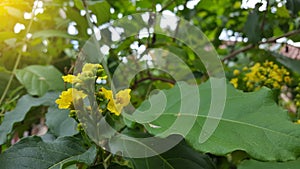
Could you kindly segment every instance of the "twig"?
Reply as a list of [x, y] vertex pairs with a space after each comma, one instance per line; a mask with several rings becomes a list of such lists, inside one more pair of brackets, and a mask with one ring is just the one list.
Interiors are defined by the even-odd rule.
[[133, 86], [132, 85], [132, 89], [135, 89], [137, 86], [137, 84], [141, 83], [141, 82], [149, 80], [154, 81], [160, 81], [169, 83], [174, 84], [177, 82], [171, 79], [169, 79], [158, 77], [148, 76], [143, 78], [142, 78], [136, 81], [135, 82]]
[[168, 2], [159, 12], [161, 12], [165, 10], [171, 5], [174, 4], [172, 3], [176, 1], [172, 0]]
[[[298, 34], [300, 33], [300, 29], [298, 30], [294, 30], [286, 33], [282, 35], [277, 37], [273, 37], [268, 39], [265, 41], [261, 41], [257, 43], [258, 45], [263, 44], [277, 42], [275, 41], [281, 38], [286, 37], [287, 37]], [[234, 57], [238, 54], [246, 51], [255, 47], [257, 46], [253, 44], [250, 44], [238, 50], [234, 51], [224, 58], [222, 60], [223, 62]]]
[[246, 51], [255, 47], [255, 45], [251, 44], [250, 44], [246, 46], [245, 47], [238, 50], [236, 50], [234, 51], [224, 58], [221, 60], [224, 61], [230, 59], [234, 57], [238, 54]]
[[260, 30], [261, 28], [261, 32], [263, 32], [264, 24], [265, 26], [266, 15], [268, 11], [269, 4], [269, 0], [267, 0], [266, 3], [266, 10], [264, 12], [261, 25]]
[[37, 8], [38, 1], [37, 0], [36, 5], [33, 6], [32, 13], [32, 17], [26, 29], [25, 36], [22, 40], [22, 41], [24, 44], [22, 48], [22, 51], [19, 51], [16, 61], [13, 68], [12, 73], [10, 76], [9, 80], [1, 97], [0, 101], [0, 105], [1, 105], [6, 96], [8, 91], [10, 87], [14, 77], [17, 69], [19, 65], [21, 59], [22, 53], [22, 52], [26, 52], [27, 44], [26, 46], [27, 37], [26, 35], [28, 34], [31, 28], [34, 18], [35, 12]]

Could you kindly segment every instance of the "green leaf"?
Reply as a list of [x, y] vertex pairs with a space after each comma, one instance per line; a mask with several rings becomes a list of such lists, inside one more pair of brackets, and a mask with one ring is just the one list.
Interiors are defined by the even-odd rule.
[[147, 158], [141, 158], [129, 159], [132, 163], [135, 169], [157, 169], [161, 168], [168, 169], [181, 169], [185, 168], [190, 169], [214, 169], [216, 168], [208, 156], [199, 153], [192, 149], [182, 142], [170, 150], [162, 154], [155, 156]]
[[50, 106], [46, 115], [46, 124], [49, 128], [51, 132], [55, 135], [59, 137], [66, 136], [72, 136], [78, 133], [77, 126], [77, 122], [73, 119], [69, 117], [69, 111], [71, 110], [62, 110], [57, 108], [57, 106], [52, 106], [51, 108]]
[[15, 17], [19, 19], [23, 19], [23, 14], [19, 9], [9, 6], [4, 6], [4, 8], [10, 16], [11, 16]]
[[274, 162], [276, 161], [270, 162], [264, 162], [253, 160], [246, 160], [241, 163], [238, 167], [238, 169], [299, 169], [300, 163], [300, 159], [297, 159], [297, 160], [285, 162]]
[[[155, 109], [159, 114], [161, 102], [155, 94], [148, 99], [152, 102], [145, 101], [134, 114], [135, 117], [143, 116], [143, 119], [156, 119], [143, 124], [151, 134], [166, 137], [172, 134], [177, 134], [184, 135], [186, 130], [186, 126], [193, 125], [185, 137], [186, 141], [195, 149], [206, 153], [210, 153], [220, 155], [225, 155], [236, 150], [241, 150], [246, 152], [251, 156], [257, 159], [272, 161], [273, 160], [287, 161], [296, 159], [300, 154], [300, 126], [292, 123], [287, 117], [287, 112], [281, 108], [274, 102], [271, 90], [264, 88], [256, 92], [247, 93], [237, 90], [230, 85], [219, 89], [223, 90], [227, 89], [227, 93], [225, 107], [221, 119], [214, 116], [207, 116], [211, 105], [211, 110], [217, 109], [215, 102], [212, 106], [211, 99], [211, 84], [207, 82], [199, 86], [200, 106], [196, 115], [189, 114], [194, 108], [197, 103], [189, 98], [198, 93], [180, 93], [180, 91], [193, 88], [185, 83], [180, 83], [180, 89], [177, 84], [173, 89], [163, 91], [166, 101], [163, 112], [156, 118]], [[180, 113], [182, 100], [188, 100], [190, 106]], [[209, 128], [203, 132], [202, 129], [205, 125], [203, 124], [212, 124], [208, 127], [212, 127], [217, 123], [217, 127], [214, 131]], [[202, 134], [212, 135], [204, 142], [199, 138]], [[157, 105], [150, 109], [149, 111], [149, 105]], [[142, 110], [147, 110], [147, 113], [140, 113]], [[173, 123], [179, 121], [182, 123]], [[136, 113], [141, 115], [135, 115]]]
[[32, 37], [33, 39], [38, 38], [44, 38], [55, 37], [59, 37], [71, 39], [79, 39], [78, 37], [70, 35], [66, 32], [61, 31], [57, 30], [41, 30], [43, 31], [38, 31], [33, 33]]
[[40, 96], [44, 95], [47, 91], [52, 90], [63, 90], [64, 88], [64, 83], [62, 79], [62, 74], [53, 66], [47, 66], [33, 65], [27, 67], [23, 69], [20, 69], [16, 71], [16, 76], [20, 83], [26, 87], [28, 94]]
[[30, 168], [35, 169], [58, 168], [62, 168], [63, 164], [67, 163], [80, 162], [91, 164], [95, 157], [96, 153], [95, 147], [93, 147], [87, 151], [86, 151], [82, 142], [78, 139], [71, 137], [63, 137], [56, 140], [52, 142], [43, 142], [41, 138], [36, 136], [23, 139], [19, 142], [8, 149], [2, 154], [0, 156], [1, 169], [11, 169], [15, 168], [22, 169], [26, 169]]
[[14, 110], [5, 113], [5, 116], [3, 121], [1, 125], [0, 126], [0, 145], [4, 143], [5, 142], [7, 137], [6, 135], [10, 133], [12, 130], [13, 126], [15, 123], [23, 121], [28, 111], [33, 107], [40, 106], [40, 105], [49, 106], [55, 104], [54, 101], [58, 96], [60, 94], [56, 93], [46, 93], [43, 97], [37, 98], [35, 98], [29, 95], [25, 95], [21, 97], [18, 101], [16, 106]]
[[289, 12], [286, 8], [285, 6], [281, 6], [283, 7], [278, 7], [277, 10], [277, 12], [276, 12], [279, 17], [286, 18], [290, 18], [290, 16]]
[[288, 0], [286, 4], [287, 9], [289, 9], [293, 14], [293, 15], [297, 16], [299, 11], [300, 11], [300, 0]]
[[[153, 149], [148, 145], [130, 138], [131, 137], [138, 138], [144, 138], [151, 137], [151, 135], [141, 132], [130, 130], [125, 129], [122, 133], [123, 134], [130, 137], [125, 138], [127, 137], [119, 136], [123, 139], [117, 137], [110, 140], [109, 144], [112, 151], [124, 150], [128, 150], [130, 151], [125, 152], [121, 152], [126, 155], [127, 160], [131, 161], [133, 168], [140, 169], [153, 169], [157, 168], [172, 169], [180, 169], [184, 168], [193, 169], [215, 169], [214, 165], [208, 156], [200, 153], [194, 150], [190, 147], [183, 141], [180, 142], [172, 147], [167, 151], [160, 154], [160, 153]], [[143, 158], [130, 158], [131, 154], [130, 150], [137, 151], [141, 151], [141, 155], [144, 154], [148, 154], [148, 152], [156, 152], [154, 156]], [[149, 141], [149, 144], [155, 144], [155, 142]], [[156, 138], [162, 141], [163, 139]]]
[[97, 25], [101, 25], [106, 22], [109, 21], [110, 17], [110, 6], [108, 2], [106, 1], [91, 2], [93, 1], [89, 2], [89, 9], [93, 11], [92, 12], [96, 15], [97, 19]]
[[0, 42], [3, 41], [8, 40], [6, 39], [17, 38], [18, 37], [15, 33], [11, 32], [0, 32]]
[[270, 52], [276, 59], [279, 62], [290, 69], [300, 74], [300, 61], [295, 59], [292, 59], [286, 56], [284, 56], [278, 53], [274, 52]]
[[260, 26], [258, 11], [254, 10], [256, 11], [254, 11], [248, 15], [248, 18], [246, 22], [244, 27], [244, 31], [246, 35], [248, 38], [249, 42], [254, 43], [255, 43], [261, 40], [261, 31], [259, 26]]
[[63, 160], [58, 163], [57, 163], [52, 166], [48, 168], [50, 169], [61, 169], [66, 168], [73, 165], [75, 163], [84, 163], [88, 165], [91, 165], [94, 161], [95, 158], [97, 154], [97, 151], [96, 146], [93, 145], [93, 146], [88, 149], [87, 151], [82, 154], [80, 154], [76, 156], [70, 156], [70, 157]]

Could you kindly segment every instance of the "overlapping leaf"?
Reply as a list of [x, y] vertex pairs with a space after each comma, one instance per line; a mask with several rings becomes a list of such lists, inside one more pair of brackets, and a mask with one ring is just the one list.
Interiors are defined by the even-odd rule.
[[58, 109], [55, 105], [55, 101], [59, 94], [54, 92], [46, 93], [43, 97], [37, 98], [33, 97], [29, 95], [25, 95], [19, 99], [15, 109], [9, 112], [6, 112], [4, 119], [0, 126], [0, 145], [6, 141], [7, 135], [12, 131], [14, 123], [20, 122], [24, 120], [26, 115], [32, 107], [41, 106], [52, 106], [48, 109], [49, 113], [46, 117], [46, 122], [51, 131], [57, 136], [69, 136], [78, 133], [75, 127], [78, 124], [74, 120], [68, 117], [68, 112]]
[[86, 151], [81, 141], [75, 138], [71, 137], [63, 137], [56, 140], [52, 142], [43, 142], [41, 138], [35, 136], [33, 137], [29, 137], [22, 140], [18, 143], [13, 146], [0, 155], [0, 159], [1, 169], [10, 169], [15, 168], [22, 169], [35, 168], [44, 169], [48, 168], [55, 169], [59, 169], [66, 165], [71, 164], [75, 162], [82, 162], [88, 164], [92, 164], [96, 155], [96, 151], [95, 146]]

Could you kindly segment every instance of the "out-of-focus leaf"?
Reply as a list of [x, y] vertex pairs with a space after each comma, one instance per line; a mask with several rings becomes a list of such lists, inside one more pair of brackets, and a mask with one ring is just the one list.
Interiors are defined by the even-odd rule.
[[90, 1], [89, 5], [89, 9], [93, 11], [92, 12], [96, 15], [97, 19], [97, 25], [101, 25], [106, 22], [109, 21], [110, 17], [110, 6], [108, 2], [104, 1], [94, 1], [96, 2]]
[[17, 36], [15, 33], [11, 32], [0, 32], [0, 42], [3, 41], [8, 40], [6, 39], [16, 38]]
[[244, 31], [249, 40], [249, 42], [254, 43], [255, 43], [261, 40], [261, 31], [259, 27], [260, 26], [259, 21], [259, 16], [256, 10], [254, 11], [248, 15], [248, 18], [244, 26]]
[[7, 12], [8, 14], [19, 19], [23, 19], [23, 14], [19, 9], [9, 6], [4, 6], [4, 8]]
[[86, 151], [82, 142], [82, 141], [73, 137], [63, 137], [56, 140], [52, 142], [43, 142], [40, 137], [33, 136], [23, 139], [19, 142], [8, 149], [2, 154], [0, 154], [0, 159], [1, 169], [11, 169], [15, 168], [20, 169], [29, 169], [27, 168], [36, 169], [61, 169], [64, 164], [80, 162], [91, 164], [95, 158], [96, 152], [95, 146]]
[[32, 36], [33, 40], [35, 38], [44, 38], [55, 37], [59, 37], [71, 39], [79, 39], [79, 37], [75, 36], [73, 36], [67, 33], [68, 32], [64, 32], [57, 30], [41, 30], [43, 31], [34, 32]]
[[[78, 31], [79, 37], [85, 39], [85, 38], [89, 38], [89, 35], [87, 34], [87, 30], [89, 26], [88, 27], [88, 23], [85, 17], [86, 16], [81, 16], [80, 14], [80, 10], [77, 10], [73, 8], [69, 7], [67, 11], [66, 12], [68, 18], [73, 21], [76, 22], [76, 26], [74, 27], [76, 27]], [[78, 38], [78, 35], [77, 36]]]
[[291, 58], [284, 56], [278, 53], [272, 52], [271, 53], [276, 59], [276, 60], [285, 66], [296, 72], [300, 74], [300, 60], [291, 59]]
[[293, 15], [297, 16], [299, 11], [300, 11], [300, 0], [287, 0], [286, 6], [288, 10], [290, 10], [293, 14]]
[[62, 74], [53, 66], [51, 66], [31, 65], [23, 69], [20, 69], [16, 71], [16, 76], [20, 83], [26, 87], [28, 94], [40, 96], [44, 95], [47, 91], [52, 90], [63, 90], [64, 88], [64, 83], [62, 79]]
[[277, 8], [277, 13], [279, 17], [285, 18], [289, 18], [290, 16], [289, 11], [285, 8], [287, 7], [284, 6]]
[[[11, 75], [11, 72], [10, 72], [3, 67], [0, 66], [0, 95], [2, 95], [6, 87], [6, 85], [7, 85]], [[17, 88], [19, 84], [17, 80], [15, 79], [13, 79], [13, 81], [11, 85], [11, 89], [16, 88]]]

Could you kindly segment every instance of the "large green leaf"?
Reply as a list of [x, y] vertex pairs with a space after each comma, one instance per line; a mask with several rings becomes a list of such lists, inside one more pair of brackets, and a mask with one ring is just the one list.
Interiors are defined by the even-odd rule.
[[32, 95], [42, 96], [44, 94], [48, 91], [51, 90], [63, 90], [64, 86], [64, 84], [62, 78], [61, 79], [62, 74], [53, 66], [47, 66], [33, 65], [16, 71], [16, 76], [20, 83], [24, 85], [27, 90], [28, 93]]
[[242, 163], [242, 164], [238, 166], [238, 169], [299, 169], [300, 163], [300, 159], [297, 159], [297, 160], [285, 162], [264, 162], [253, 160], [247, 160], [243, 162]]
[[96, 151], [95, 147], [93, 147], [87, 151], [85, 149], [83, 144], [81, 140], [71, 137], [63, 137], [56, 140], [52, 142], [43, 142], [40, 137], [33, 136], [23, 139], [19, 142], [8, 149], [2, 154], [0, 155], [0, 159], [1, 169], [11, 169], [15, 168], [22, 169], [45, 169], [47, 168], [58, 169], [62, 168], [64, 164], [70, 164], [76, 162], [83, 162], [88, 164], [92, 163], [96, 155]]
[[[263, 88], [257, 92], [247, 93], [237, 90], [230, 85], [227, 86], [227, 97], [223, 114], [221, 118], [217, 118], [214, 116], [208, 116], [209, 108], [215, 109], [215, 103], [211, 106], [211, 87], [209, 82], [199, 85], [200, 107], [197, 114], [193, 116], [187, 110], [180, 112], [180, 102], [198, 93], [185, 93], [181, 95], [180, 90], [192, 87], [184, 83], [179, 83], [181, 87], [176, 86], [169, 90], [163, 91], [167, 102], [161, 115], [151, 122], [144, 123], [144, 125], [150, 133], [156, 135], [160, 134], [161, 138], [173, 134], [177, 134], [184, 135], [186, 126], [193, 125], [185, 138], [190, 145], [197, 150], [219, 155], [225, 155], [236, 150], [241, 150], [245, 151], [253, 157], [262, 160], [279, 160], [283, 161], [296, 159], [300, 154], [300, 126], [293, 123], [287, 118], [287, 113], [274, 102], [271, 91], [267, 88]], [[155, 100], [156, 95], [152, 95], [149, 100], [152, 102], [146, 101], [137, 109], [142, 110], [149, 109], [149, 106], [156, 102], [152, 109], [160, 110], [157, 108], [159, 101]], [[155, 112], [148, 111], [142, 114], [144, 119], [153, 119]], [[211, 130], [205, 126], [209, 130], [202, 131], [203, 126], [209, 123], [212, 127], [217, 124], [216, 130]], [[199, 137], [204, 134], [212, 135], [203, 144]], [[189, 100], [191, 111], [195, 102]], [[181, 123], [174, 126], [174, 120], [181, 121]], [[133, 115], [137, 117], [136, 113], [140, 113], [137, 110]], [[194, 123], [192, 119], [195, 119]]]

